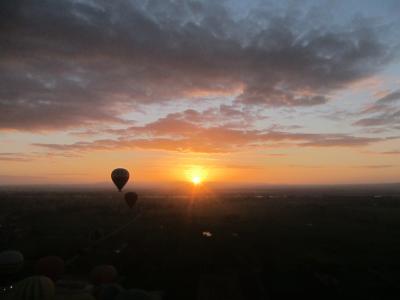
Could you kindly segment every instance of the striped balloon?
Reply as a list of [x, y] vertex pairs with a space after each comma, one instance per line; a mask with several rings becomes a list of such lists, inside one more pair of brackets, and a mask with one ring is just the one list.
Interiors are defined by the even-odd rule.
[[33, 276], [25, 279], [21, 281], [16, 284], [12, 299], [15, 300], [53, 300], [55, 295], [55, 287], [53, 282], [50, 278], [43, 276]]

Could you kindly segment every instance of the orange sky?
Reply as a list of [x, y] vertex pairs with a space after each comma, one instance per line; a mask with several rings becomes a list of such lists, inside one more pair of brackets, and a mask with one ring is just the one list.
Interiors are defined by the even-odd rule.
[[41, 3], [28, 1], [13, 5], [1, 2], [0, 9], [9, 12], [3, 16], [1, 37], [4, 42], [0, 63], [0, 185], [17, 184], [110, 183], [110, 172], [117, 167], [127, 168], [132, 174], [133, 182], [139, 184], [166, 184], [190, 180], [194, 176], [201, 176], [205, 182], [228, 184], [335, 184], [400, 182], [400, 111], [399, 8], [395, 1], [380, 5], [373, 1], [326, 1], [325, 6], [318, 1], [269, 1], [268, 5], [259, 1], [202, 1], [192, 6], [190, 1], [128, 1], [125, 6], [117, 2], [64, 0]]
[[[3, 172], [7, 170], [7, 177], [2, 178], [3, 183], [18, 184], [45, 183], [101, 183], [109, 181], [111, 170], [117, 167], [123, 167], [129, 170], [134, 183], [143, 184], [171, 183], [178, 181], [190, 181], [193, 176], [200, 176], [204, 182], [210, 182], [252, 184], [322, 184], [396, 182], [400, 173], [400, 169], [397, 165], [397, 155], [378, 154], [359, 149], [335, 148], [326, 149], [314, 148], [305, 149], [274, 149], [270, 151], [260, 150], [218, 154], [181, 153], [158, 151], [129, 150], [97, 151], [89, 152], [77, 157], [51, 157], [33, 158], [27, 161], [4, 161], [0, 164]], [[285, 153], [276, 154], [280, 150]]]

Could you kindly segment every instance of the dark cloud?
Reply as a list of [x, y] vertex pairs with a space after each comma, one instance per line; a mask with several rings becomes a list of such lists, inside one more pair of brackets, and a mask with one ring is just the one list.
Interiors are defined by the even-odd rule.
[[[207, 95], [228, 95], [236, 97], [236, 102], [246, 105], [285, 106], [309, 106], [327, 103], [331, 92], [352, 82], [367, 77], [381, 68], [391, 57], [391, 47], [379, 39], [379, 31], [372, 21], [362, 19], [344, 26], [318, 26], [320, 19], [313, 21], [308, 13], [293, 13], [253, 9], [246, 17], [236, 17], [218, 1], [95, 1], [7, 0], [0, 3], [0, 37], [2, 41], [0, 64], [0, 129], [32, 130], [77, 127], [93, 123], [120, 123], [122, 114], [140, 105], [184, 98], [195, 100]], [[235, 115], [235, 111], [225, 113]]]
[[356, 166], [353, 168], [369, 169], [382, 169], [396, 167], [393, 165], [364, 165], [362, 166]]
[[400, 90], [398, 90], [389, 93], [382, 97], [378, 99], [371, 105], [362, 111], [362, 114], [374, 113], [379, 112], [387, 112], [392, 111], [392, 108], [397, 104], [395, 103], [400, 102]]
[[394, 151], [389, 151], [379, 152], [379, 154], [390, 155], [400, 155], [400, 150], [392, 150]]
[[361, 112], [361, 115], [370, 115], [367, 117], [363, 117], [352, 124], [358, 126], [370, 127], [377, 132], [382, 131], [387, 131], [391, 129], [398, 130], [398, 126], [400, 125], [400, 110], [397, 104], [400, 103], [400, 90], [396, 90], [378, 99], [371, 105]]
[[396, 101], [400, 101], [400, 90], [398, 90], [393, 92], [392, 92], [377, 100], [377, 104], [383, 104], [392, 103]]
[[389, 111], [381, 113], [377, 115], [365, 118], [363, 118], [355, 122], [354, 125], [359, 126], [367, 126], [365, 127], [374, 126], [389, 126], [396, 125], [400, 124], [400, 110], [396, 110], [392, 111]]

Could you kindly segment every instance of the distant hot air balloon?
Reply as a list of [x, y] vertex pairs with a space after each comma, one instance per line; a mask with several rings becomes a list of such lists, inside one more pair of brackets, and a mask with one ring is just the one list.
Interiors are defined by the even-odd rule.
[[22, 254], [18, 251], [8, 250], [9, 251], [4, 251], [0, 253], [0, 276], [4, 277], [5, 276], [10, 276], [17, 273], [22, 269], [24, 261], [24, 258]]
[[111, 176], [112, 180], [118, 189], [120, 192], [129, 179], [129, 172], [125, 169], [121, 168], [117, 168], [112, 171]]
[[35, 269], [36, 274], [46, 276], [54, 280], [58, 279], [64, 272], [64, 270], [65, 264], [63, 259], [57, 256], [48, 256], [40, 259], [36, 262]]
[[138, 199], [138, 196], [136, 192], [127, 192], [124, 197], [126, 202], [130, 209], [131, 208], [134, 206]]
[[14, 290], [12, 300], [53, 300], [55, 295], [55, 287], [53, 282], [50, 278], [43, 276], [33, 276], [25, 279], [17, 283]]
[[118, 275], [118, 273], [115, 267], [111, 265], [101, 265], [94, 267], [91, 273], [91, 279], [94, 284], [106, 284], [111, 283], [115, 281]]

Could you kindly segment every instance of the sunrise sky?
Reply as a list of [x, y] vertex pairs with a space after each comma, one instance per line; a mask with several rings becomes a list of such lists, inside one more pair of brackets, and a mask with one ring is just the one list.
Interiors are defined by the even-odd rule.
[[256, 184], [323, 184], [400, 182], [400, 1], [343, 1], [181, 1], [35, 0], [27, 1], [0, 1], [0, 184], [96, 183], [109, 181], [112, 168], [127, 167], [136, 183], [164, 183], [190, 180], [194, 176], [201, 176], [205, 182]]

